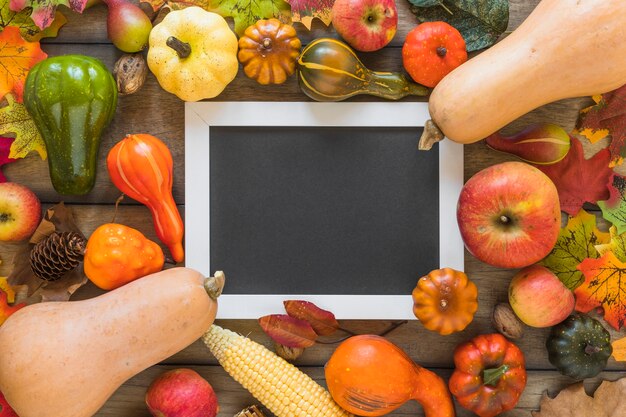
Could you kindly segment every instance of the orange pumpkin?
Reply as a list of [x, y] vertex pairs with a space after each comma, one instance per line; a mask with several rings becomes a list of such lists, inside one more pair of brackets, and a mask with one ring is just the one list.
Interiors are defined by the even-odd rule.
[[428, 330], [435, 331], [442, 335], [447, 335], [465, 329], [471, 322], [478, 307], [477, 298], [477, 286], [469, 279], [465, 273], [449, 268], [444, 268], [432, 271], [427, 275], [419, 279], [415, 288], [412, 293], [414, 303], [413, 310], [414, 314]]
[[301, 41], [297, 38], [295, 29], [291, 26], [284, 24], [275, 18], [265, 20], [260, 20], [255, 24], [248, 27], [239, 41], [238, 59], [242, 64], [246, 75], [263, 85], [272, 84], [283, 84], [287, 78], [295, 72], [295, 63], [301, 48]]
[[418, 365], [401, 349], [383, 337], [372, 335], [360, 335], [349, 338], [337, 347], [325, 367], [325, 378], [330, 393], [337, 404], [349, 412], [359, 416], [373, 417], [388, 414], [413, 398], [423, 406], [425, 417], [455, 417], [452, 399], [445, 382], [436, 374]]

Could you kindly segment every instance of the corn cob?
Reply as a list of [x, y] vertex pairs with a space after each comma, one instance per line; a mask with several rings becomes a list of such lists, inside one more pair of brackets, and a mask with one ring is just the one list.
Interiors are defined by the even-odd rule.
[[277, 417], [352, 417], [352, 415], [338, 406], [326, 390], [301, 371], [263, 346], [247, 338], [229, 330], [213, 325], [207, 333], [203, 336], [203, 340], [225, 370], [270, 411]]

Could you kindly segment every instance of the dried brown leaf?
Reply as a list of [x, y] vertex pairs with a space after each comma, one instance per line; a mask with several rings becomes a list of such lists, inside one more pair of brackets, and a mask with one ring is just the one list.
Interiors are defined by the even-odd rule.
[[30, 266], [30, 253], [35, 244], [56, 232], [76, 232], [82, 235], [81, 231], [76, 225], [71, 210], [61, 202], [47, 210], [39, 226], [27, 245], [23, 246], [16, 254], [13, 260], [13, 269], [8, 279], [11, 286], [27, 286], [28, 290], [24, 301], [28, 304], [50, 301], [67, 301], [76, 290], [86, 283], [88, 279], [84, 274], [81, 265], [60, 279], [52, 282], [44, 281], [34, 275]]
[[540, 411], [532, 411], [532, 417], [592, 417], [622, 417], [626, 416], [626, 377], [614, 382], [604, 380], [595, 393], [593, 397], [587, 395], [582, 383], [572, 385], [564, 389], [553, 399], [544, 394], [540, 404]]

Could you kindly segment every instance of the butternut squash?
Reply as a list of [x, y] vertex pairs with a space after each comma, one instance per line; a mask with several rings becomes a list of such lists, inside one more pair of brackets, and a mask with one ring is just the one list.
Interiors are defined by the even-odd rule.
[[164, 271], [144, 277], [103, 295], [91, 299], [71, 302], [50, 302], [30, 305], [13, 314], [0, 329], [0, 389], [13, 409], [22, 417], [88, 417], [93, 416], [119, 386], [132, 376], [178, 352], [202, 336], [209, 328], [215, 318], [217, 307], [216, 298], [222, 291], [224, 275], [219, 271], [214, 278], [205, 278], [196, 271], [184, 267]]
[[[449, 139], [463, 143], [470, 143], [483, 139], [524, 114], [543, 105], [560, 99], [598, 94], [613, 90], [626, 83], [626, 0], [542, 0], [531, 14], [514, 32], [491, 48], [463, 64], [446, 76], [435, 88], [430, 96], [429, 109], [432, 120]], [[429, 142], [424, 136], [421, 142]]]

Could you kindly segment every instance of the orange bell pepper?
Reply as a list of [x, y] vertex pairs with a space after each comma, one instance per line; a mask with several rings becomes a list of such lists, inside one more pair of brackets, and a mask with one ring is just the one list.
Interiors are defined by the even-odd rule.
[[146, 134], [131, 134], [116, 144], [109, 153], [107, 159], [107, 166], [112, 181], [123, 193], [147, 206], [151, 211], [155, 228], [159, 239], [168, 246], [174, 260], [181, 263], [184, 259], [184, 252], [182, 242], [184, 231], [183, 222], [172, 195], [173, 177], [173, 161], [171, 153], [165, 144], [156, 137]]
[[109, 290], [114, 289], [134, 280], [161, 270], [164, 264], [165, 258], [160, 246], [147, 238], [138, 230], [119, 224], [109, 223], [98, 227], [90, 237], [85, 251], [84, 264], [84, 271], [87, 277], [97, 286], [102, 289]]

